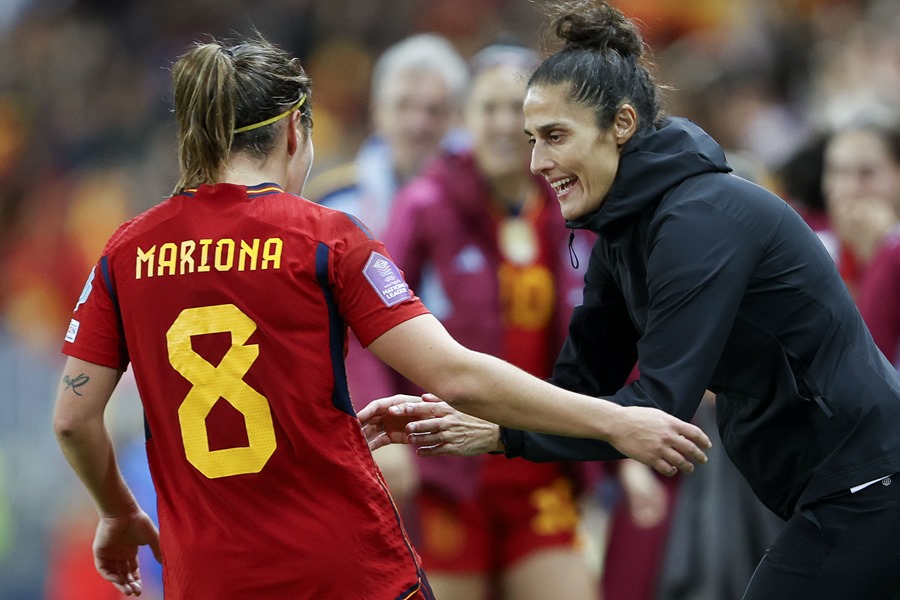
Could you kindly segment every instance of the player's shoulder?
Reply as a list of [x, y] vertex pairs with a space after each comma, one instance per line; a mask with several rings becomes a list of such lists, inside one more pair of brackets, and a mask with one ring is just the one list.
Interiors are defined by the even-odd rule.
[[179, 196], [175, 195], [164, 199], [159, 203], [121, 224], [109, 239], [103, 253], [108, 256], [117, 249], [147, 231], [174, 217], [178, 213]]
[[369, 227], [353, 214], [323, 205], [313, 204], [316, 210], [321, 230], [326, 236], [334, 240], [345, 239], [349, 240], [366, 238], [370, 240], [375, 240], [376, 236]]
[[254, 213], [254, 217], [299, 235], [322, 242], [330, 246], [341, 241], [366, 238], [376, 239], [371, 230], [352, 214], [334, 207], [317, 203], [308, 198], [305, 191], [302, 196], [286, 192], [269, 195], [264, 203], [260, 204], [258, 210]]
[[310, 178], [304, 187], [304, 196], [314, 202], [321, 204], [328, 204], [330, 200], [343, 195], [357, 193], [359, 185], [359, 179], [357, 166], [355, 162], [349, 162], [326, 170]]

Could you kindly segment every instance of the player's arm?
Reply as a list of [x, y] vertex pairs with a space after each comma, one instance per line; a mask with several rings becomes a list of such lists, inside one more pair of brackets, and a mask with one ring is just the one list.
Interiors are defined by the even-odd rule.
[[498, 358], [466, 349], [455, 341], [432, 315], [421, 315], [392, 328], [374, 341], [369, 347], [378, 357], [415, 383], [439, 396], [451, 406], [465, 413], [505, 426], [561, 435], [606, 440], [624, 453], [671, 476], [677, 470], [693, 471], [693, 462], [706, 462], [706, 457], [702, 450], [710, 446], [709, 439], [700, 429], [655, 409], [622, 407], [605, 400], [567, 391], [540, 380]]
[[99, 572], [125, 595], [140, 595], [141, 590], [136, 557], [138, 545], [149, 544], [159, 559], [158, 533], [151, 519], [141, 510], [123, 478], [116, 462], [113, 445], [104, 421], [104, 412], [113, 391], [121, 376], [121, 371], [70, 357], [66, 362], [58, 392], [53, 418], [53, 427], [62, 452], [94, 500], [100, 519], [94, 543], [95, 564]]
[[69, 357], [66, 363], [59, 388], [53, 418], [53, 424], [57, 439], [64, 455], [90, 493], [101, 515], [112, 516], [124, 514], [134, 510], [136, 503], [117, 468], [112, 444], [104, 422], [105, 408], [121, 375], [121, 371]]

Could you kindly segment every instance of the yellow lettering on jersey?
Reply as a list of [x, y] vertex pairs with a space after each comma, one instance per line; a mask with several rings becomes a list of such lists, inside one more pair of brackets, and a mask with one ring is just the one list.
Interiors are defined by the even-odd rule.
[[241, 240], [241, 244], [239, 256], [238, 271], [244, 271], [247, 260], [250, 260], [249, 270], [256, 270], [259, 250], [259, 244], [260, 240], [258, 238], [254, 238], [249, 245], [246, 240]]
[[210, 271], [210, 267], [208, 263], [209, 255], [209, 247], [213, 241], [212, 239], [200, 239], [199, 243], [201, 247], [201, 255], [200, 264], [197, 268], [198, 272], [206, 272]]
[[232, 239], [219, 239], [216, 245], [215, 260], [215, 266], [218, 271], [227, 271], [231, 269], [234, 262], [235, 243]]
[[265, 241], [263, 249], [263, 259], [261, 267], [263, 269], [271, 268], [276, 269], [280, 269], [282, 249], [283, 244], [281, 238], [270, 238]]
[[195, 269], [195, 265], [193, 255], [193, 253], [196, 247], [196, 243], [192, 240], [186, 240], [181, 242], [180, 255], [180, 269], [179, 273], [183, 275], [187, 273], [193, 273]]
[[217, 239], [206, 238], [198, 240], [186, 240], [155, 245], [146, 250], [138, 247], [136, 251], [135, 278], [137, 279], [208, 272], [214, 269], [221, 272], [234, 270], [241, 271], [272, 270], [281, 268], [281, 260], [283, 249], [283, 241], [279, 238], [236, 240], [229, 238]]
[[146, 265], [146, 277], [153, 277], [154, 265], [154, 261], [156, 249], [154, 244], [150, 249], [145, 252], [139, 247], [137, 248], [136, 259], [136, 268], [135, 279], [142, 279], [142, 265]]
[[159, 256], [157, 266], [157, 276], [170, 275], [174, 275], [176, 270], [178, 247], [175, 243], [168, 242], [161, 245], [159, 249]]

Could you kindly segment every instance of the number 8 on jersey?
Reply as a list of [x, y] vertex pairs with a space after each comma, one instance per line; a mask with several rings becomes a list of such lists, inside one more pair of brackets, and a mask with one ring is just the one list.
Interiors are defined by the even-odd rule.
[[[257, 328], [255, 322], [233, 304], [184, 309], [166, 333], [169, 363], [193, 385], [178, 410], [181, 433], [187, 460], [209, 479], [260, 472], [276, 449], [276, 439], [268, 400], [242, 379], [259, 355], [259, 345], [243, 345]], [[219, 398], [223, 398], [244, 416], [249, 446], [210, 450], [206, 418]], [[214, 366], [194, 351], [191, 345], [191, 337], [210, 333], [231, 333], [231, 345], [218, 366]]]

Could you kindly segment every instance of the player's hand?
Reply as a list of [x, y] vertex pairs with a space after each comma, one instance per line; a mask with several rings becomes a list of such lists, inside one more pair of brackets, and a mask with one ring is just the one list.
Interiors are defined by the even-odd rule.
[[138, 546], [149, 545], [156, 559], [161, 562], [162, 558], [159, 543], [159, 535], [155, 524], [143, 510], [137, 508], [132, 512], [126, 515], [111, 517], [100, 517], [95, 536], [93, 547], [95, 566], [100, 574], [126, 596], [139, 596], [142, 592], [141, 581], [137, 558]]
[[410, 443], [406, 430], [407, 423], [415, 418], [414, 416], [406, 417], [396, 411], [388, 412], [392, 407], [405, 405], [411, 403], [422, 403], [422, 399], [417, 396], [399, 394], [393, 396], [374, 400], [361, 410], [357, 415], [371, 452], [388, 444]]
[[646, 407], [618, 407], [614, 417], [614, 422], [610, 428], [613, 433], [607, 441], [622, 453], [651, 467], [666, 476], [673, 476], [680, 470], [688, 473], [694, 471], [694, 463], [702, 464], [709, 460], [703, 451], [711, 447], [711, 441], [701, 429], [658, 409]]
[[397, 404], [389, 408], [389, 412], [410, 421], [406, 426], [410, 442], [418, 446], [417, 452], [418, 456], [440, 456], [444, 455], [463, 456], [470, 456], [503, 449], [499, 439], [499, 426], [459, 411], [432, 394], [424, 394], [419, 402]]

